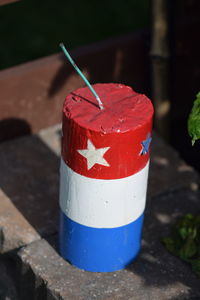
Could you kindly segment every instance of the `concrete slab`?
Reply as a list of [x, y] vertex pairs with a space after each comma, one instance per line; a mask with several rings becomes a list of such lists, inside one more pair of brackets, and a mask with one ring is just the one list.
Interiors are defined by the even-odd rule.
[[40, 238], [40, 236], [36, 230], [31, 226], [25, 218], [15, 206], [9, 198], [5, 195], [1, 189], [0, 190], [0, 246], [0, 253], [5, 253], [16, 248], [26, 245]]

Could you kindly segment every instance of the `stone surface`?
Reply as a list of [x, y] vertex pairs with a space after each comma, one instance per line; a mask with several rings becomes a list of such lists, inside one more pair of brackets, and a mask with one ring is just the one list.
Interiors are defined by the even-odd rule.
[[151, 197], [170, 191], [177, 190], [184, 187], [187, 187], [192, 190], [198, 190], [200, 181], [199, 175], [195, 172], [193, 168], [185, 163], [180, 157], [178, 153], [168, 145], [154, 133], [153, 138], [151, 156], [151, 161], [149, 175], [148, 191], [148, 195]]
[[58, 156], [60, 155], [61, 147], [61, 136], [62, 128], [61, 124], [57, 124], [57, 125], [41, 130], [38, 134], [38, 136], [47, 146], [52, 151]]
[[20, 212], [14, 205], [10, 199], [5, 195], [0, 188], [0, 227], [1, 225], [0, 232], [0, 253], [4, 253], [11, 250], [22, 246], [30, 243], [40, 238], [40, 237], [36, 230], [31, 226]]
[[[24, 217], [31, 226], [42, 236], [48, 235], [54, 233], [57, 229], [58, 200], [59, 178], [59, 159], [51, 149], [37, 136], [31, 136], [17, 139], [1, 144], [0, 149], [0, 166], [1, 164], [0, 177], [1, 187], [2, 191]], [[0, 226], [2, 226], [1, 221], [0, 222]]]
[[[44, 293], [46, 284], [46, 295], [47, 299], [54, 299], [107, 300], [121, 299], [134, 300], [140, 299], [145, 300], [166, 300], [170, 299], [177, 300], [185, 300], [200, 299], [199, 280], [192, 272], [189, 266], [167, 252], [161, 243], [161, 239], [169, 234], [170, 226], [180, 215], [190, 212], [195, 213], [199, 207], [199, 201], [200, 193], [186, 190], [173, 192], [157, 197], [152, 198], [147, 205], [142, 246], [142, 250], [137, 260], [125, 269], [117, 272], [107, 273], [92, 273], [77, 269], [61, 258], [53, 247], [46, 240], [39, 240], [21, 249], [18, 253], [18, 257], [21, 262], [23, 276], [23, 281], [21, 284], [22, 295], [20, 299], [27, 299], [28, 293], [34, 295], [35, 289], [37, 293], [40, 286], [40, 293]], [[24, 286], [28, 286], [30, 279], [28, 275], [26, 278], [25, 274], [31, 274], [37, 284], [33, 285], [24, 294]]]

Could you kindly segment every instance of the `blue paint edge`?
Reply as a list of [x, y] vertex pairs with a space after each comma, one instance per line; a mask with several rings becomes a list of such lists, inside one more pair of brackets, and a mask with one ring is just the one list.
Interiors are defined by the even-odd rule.
[[59, 247], [61, 256], [75, 266], [86, 271], [97, 272], [110, 272], [119, 270], [124, 268], [136, 258], [140, 250], [144, 214], [141, 215], [136, 221], [124, 226], [113, 228], [94, 228], [82, 225], [69, 219], [60, 209]]

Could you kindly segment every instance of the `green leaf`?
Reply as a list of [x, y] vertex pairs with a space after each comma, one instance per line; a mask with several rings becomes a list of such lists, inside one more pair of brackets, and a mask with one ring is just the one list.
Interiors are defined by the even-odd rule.
[[172, 227], [171, 236], [163, 238], [162, 241], [168, 251], [174, 255], [179, 257], [186, 262], [191, 264], [193, 270], [196, 274], [200, 276], [200, 216], [195, 216], [188, 214], [178, 220], [174, 226]]
[[162, 240], [166, 247], [168, 251], [176, 255], [176, 247], [175, 242], [172, 238], [166, 237], [167, 238], [163, 238], [163, 240]]
[[192, 139], [192, 145], [194, 145], [195, 141], [199, 139], [200, 139], [200, 91], [196, 96], [196, 100], [194, 101], [193, 106], [188, 119], [188, 132]]
[[191, 262], [192, 268], [195, 273], [200, 277], [200, 259], [199, 258], [192, 261]]
[[196, 254], [197, 250], [197, 247], [195, 241], [192, 239], [188, 239], [186, 243], [184, 244], [183, 245], [181, 249], [180, 248], [180, 253], [179, 253], [181, 258], [187, 260], [187, 259], [192, 257]]

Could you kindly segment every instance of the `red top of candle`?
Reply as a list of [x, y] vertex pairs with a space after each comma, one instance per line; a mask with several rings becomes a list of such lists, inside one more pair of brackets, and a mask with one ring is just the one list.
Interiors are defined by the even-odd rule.
[[94, 131], [106, 133], [123, 132], [135, 129], [143, 125], [152, 118], [153, 112], [153, 107], [150, 100], [145, 95], [137, 93], [130, 87], [120, 84], [108, 83], [110, 84], [95, 84], [93, 87], [103, 103], [104, 109], [102, 110], [99, 108], [97, 100], [88, 88], [88, 87], [81, 88], [69, 94], [66, 98], [63, 111], [67, 118], [73, 120], [82, 127]]
[[[119, 84], [96, 84], [93, 87], [99, 96], [104, 106], [103, 110], [100, 109], [94, 96], [87, 87], [76, 90], [68, 95], [64, 104], [63, 119], [62, 157], [67, 165], [74, 171], [86, 177], [102, 179], [115, 179], [129, 176], [141, 170], [147, 163], [149, 159], [149, 149], [151, 141], [151, 136], [153, 109], [151, 102], [146, 96], [137, 93], [127, 86]], [[97, 154], [101, 154], [101, 159], [94, 160]]]

